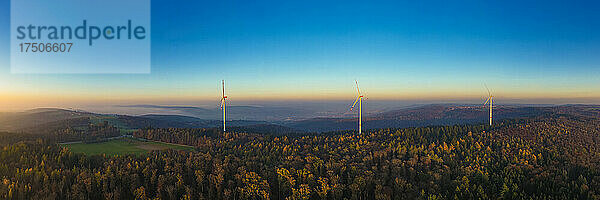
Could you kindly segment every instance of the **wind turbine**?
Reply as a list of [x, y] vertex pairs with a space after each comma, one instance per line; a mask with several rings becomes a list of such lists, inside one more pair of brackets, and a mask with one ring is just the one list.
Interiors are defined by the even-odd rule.
[[221, 101], [221, 108], [223, 112], [222, 117], [223, 115], [223, 132], [227, 131], [226, 130], [226, 104], [227, 96], [225, 95], [225, 91], [224, 80], [222, 80], [222, 87], [223, 91]]
[[492, 116], [493, 100], [493, 96], [490, 91], [486, 84], [483, 85], [486, 87], [489, 96], [483, 105], [485, 106], [489, 101], [489, 124], [491, 127], [492, 123]]
[[358, 129], [360, 135], [362, 132], [362, 100], [364, 96], [360, 93], [358, 82], [359, 81], [355, 80], [356, 84], [358, 97], [357, 98], [354, 103], [351, 107], [350, 110], [352, 111], [356, 104], [359, 103], [359, 112]]

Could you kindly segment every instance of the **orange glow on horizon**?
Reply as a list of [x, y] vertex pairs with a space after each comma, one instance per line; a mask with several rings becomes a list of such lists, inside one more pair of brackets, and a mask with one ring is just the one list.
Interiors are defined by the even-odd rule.
[[[73, 107], [83, 105], [114, 105], [137, 104], [175, 104], [183, 102], [187, 104], [218, 102], [221, 97], [219, 93], [201, 96], [199, 92], [178, 92], [155, 94], [137, 94], [133, 93], [129, 95], [120, 93], [112, 94], [84, 94], [66, 93], [62, 94], [5, 92], [0, 95], [0, 111], [11, 111], [42, 107]], [[313, 91], [309, 90], [297, 91], [274, 91], [253, 93], [241, 92], [231, 90], [229, 97], [233, 103], [249, 102], [297, 101], [346, 101], [351, 102], [355, 97], [355, 91], [319, 90]], [[468, 91], [452, 90], [435, 92], [414, 90], [388, 92], [381, 90], [373, 90], [363, 89], [367, 101], [411, 101], [459, 103], [466, 102], [476, 103], [485, 96], [484, 91]], [[503, 100], [513, 103], [553, 103], [600, 103], [600, 94], [577, 90], [567, 91], [556, 90], [552, 92], [542, 91], [537, 92], [525, 91], [508, 91], [498, 90], [493, 93], [498, 103], [502, 104]]]

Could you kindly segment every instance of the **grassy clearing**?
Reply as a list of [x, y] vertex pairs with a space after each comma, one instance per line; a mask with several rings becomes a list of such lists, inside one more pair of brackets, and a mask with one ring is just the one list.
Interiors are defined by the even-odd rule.
[[153, 150], [164, 150], [169, 149], [182, 150], [186, 150], [190, 151], [195, 149], [193, 147], [178, 145], [174, 144], [162, 143], [150, 141], [147, 142], [134, 139], [126, 138], [122, 138], [104, 142], [87, 144], [83, 143], [69, 144], [62, 145], [67, 148], [71, 151], [77, 153], [83, 153], [89, 155], [98, 155], [103, 154], [110, 155], [141, 154], [146, 153]]

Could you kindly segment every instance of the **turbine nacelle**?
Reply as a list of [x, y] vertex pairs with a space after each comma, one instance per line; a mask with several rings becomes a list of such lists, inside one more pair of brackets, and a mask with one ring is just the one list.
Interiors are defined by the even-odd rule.
[[223, 97], [222, 97], [220, 101], [220, 108], [223, 109], [224, 104], [228, 103], [227, 102], [226, 99], [227, 101], [227, 96]]

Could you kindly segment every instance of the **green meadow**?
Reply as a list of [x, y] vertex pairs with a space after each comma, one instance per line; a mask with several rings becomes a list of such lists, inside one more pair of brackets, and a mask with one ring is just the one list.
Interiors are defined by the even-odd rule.
[[72, 152], [77, 153], [83, 153], [87, 155], [99, 155], [103, 154], [110, 155], [143, 154], [155, 150], [165, 150], [169, 149], [182, 150], [192, 151], [195, 149], [193, 147], [181, 145], [165, 143], [156, 142], [152, 141], [141, 141], [136, 139], [126, 138], [122, 138], [104, 142], [94, 143], [85, 143], [65, 144], [61, 145], [67, 148]]

